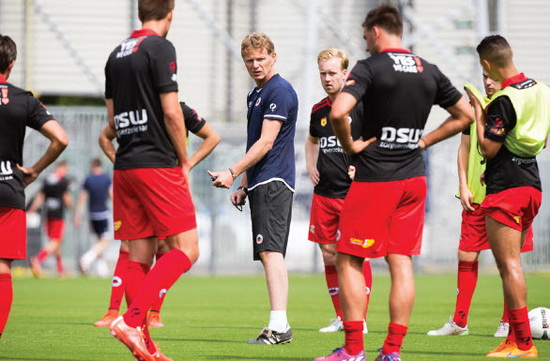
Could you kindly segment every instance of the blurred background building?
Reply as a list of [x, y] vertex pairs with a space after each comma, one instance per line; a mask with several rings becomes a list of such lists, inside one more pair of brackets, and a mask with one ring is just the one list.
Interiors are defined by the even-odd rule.
[[[330, 47], [343, 48], [350, 56], [350, 65], [367, 56], [361, 25], [368, 10], [381, 2], [374, 0], [176, 0], [175, 17], [168, 38], [177, 49], [180, 98], [193, 107], [216, 128], [222, 137], [222, 142], [206, 162], [192, 172], [192, 185], [198, 216], [202, 256], [194, 272], [235, 273], [261, 270], [251, 260], [251, 235], [248, 208], [241, 214], [229, 204], [229, 191], [212, 189], [205, 169], [223, 169], [243, 155], [246, 126], [246, 95], [254, 86], [243, 65], [240, 55], [240, 42], [245, 35], [254, 31], [265, 32], [273, 39], [278, 54], [277, 69], [297, 90], [300, 101], [300, 114], [296, 139], [298, 177], [292, 228], [288, 254], [289, 268], [294, 271], [315, 271], [321, 268], [320, 256], [307, 238], [309, 211], [312, 188], [305, 167], [303, 146], [307, 132], [311, 107], [324, 96], [317, 74], [316, 56], [320, 50]], [[18, 45], [18, 60], [10, 78], [12, 83], [31, 90], [47, 103], [102, 103], [104, 81], [103, 68], [109, 54], [132, 30], [141, 27], [137, 15], [137, 0], [0, 0], [0, 33], [10, 35]], [[467, 80], [481, 87], [481, 71], [474, 48], [482, 37], [492, 33], [503, 34], [511, 42], [518, 68], [528, 76], [550, 84], [550, 72], [546, 69], [550, 55], [550, 1], [544, 0], [393, 0], [402, 11], [406, 24], [404, 39], [405, 46], [441, 68], [459, 89]], [[456, 173], [456, 153], [460, 139], [456, 137], [432, 148], [427, 154], [429, 165], [429, 203], [423, 253], [416, 261], [419, 270], [428, 272], [443, 269], [455, 271], [461, 208], [454, 196], [458, 185]], [[55, 106], [48, 107], [68, 131], [72, 143], [62, 157], [69, 161], [74, 182], [77, 186], [86, 175], [90, 158], [101, 155], [96, 138], [107, 121], [103, 106]], [[547, 196], [535, 225], [536, 250], [523, 258], [529, 270], [550, 269], [550, 214]], [[87, 231], [76, 231], [69, 227], [64, 246], [67, 265], [75, 265], [76, 258], [88, 247], [91, 238]], [[550, 184], [550, 160], [546, 151], [538, 157], [544, 188]], [[30, 131], [25, 156], [31, 160], [45, 145]], [[444, 111], [434, 107], [427, 129], [434, 129], [446, 116]], [[488, 266], [492, 265], [492, 256], [486, 252], [481, 261]], [[38, 182], [28, 189], [29, 198], [38, 190]], [[191, 135], [190, 152], [197, 146], [197, 140]], [[110, 251], [114, 260], [117, 242], [113, 242]]]

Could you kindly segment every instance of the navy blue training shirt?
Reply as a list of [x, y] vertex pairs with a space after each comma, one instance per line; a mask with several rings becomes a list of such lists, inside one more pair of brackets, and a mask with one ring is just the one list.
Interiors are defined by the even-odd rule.
[[282, 181], [293, 191], [295, 186], [295, 162], [294, 141], [298, 109], [298, 99], [295, 91], [289, 82], [282, 78], [279, 74], [275, 74], [262, 88], [254, 88], [247, 97], [248, 110], [247, 117], [248, 121], [247, 130], [247, 151], [259, 140], [264, 119], [268, 119], [282, 122], [282, 126], [274, 142], [272, 149], [257, 163], [247, 170], [248, 189], [251, 189], [260, 184], [275, 180]]
[[90, 213], [96, 213], [103, 212], [107, 211], [107, 202], [109, 198], [109, 190], [111, 186], [111, 180], [109, 176], [105, 174], [91, 174], [86, 178], [82, 188], [88, 192], [88, 208]]

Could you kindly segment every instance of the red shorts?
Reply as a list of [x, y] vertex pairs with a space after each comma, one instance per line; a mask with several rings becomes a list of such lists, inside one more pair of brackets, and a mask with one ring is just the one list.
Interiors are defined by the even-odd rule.
[[533, 221], [540, 207], [542, 199], [542, 192], [532, 187], [514, 187], [495, 194], [491, 194], [487, 195], [481, 205], [485, 215], [509, 227], [520, 231], [524, 231], [530, 228]]
[[426, 193], [426, 177], [416, 177], [404, 180], [385, 182], [353, 182], [344, 203], [339, 226], [341, 237], [337, 244], [337, 251], [365, 258], [372, 258], [383, 257], [390, 253], [406, 255], [419, 255], [420, 251], [424, 221]]
[[7, 207], [0, 207], [0, 259], [26, 259], [26, 215], [25, 210]]
[[[472, 204], [472, 206], [475, 210], [473, 212], [465, 211], [462, 212], [462, 218], [461, 233], [459, 245], [459, 250], [477, 252], [490, 249], [490, 245], [487, 236], [485, 220], [485, 215], [479, 204]], [[525, 242], [522, 248], [521, 252], [529, 252], [533, 250], [533, 241], [534, 239], [532, 227], [530, 227], [527, 234]]]
[[115, 170], [113, 180], [113, 208], [115, 239], [128, 240], [146, 238], [154, 236], [162, 238], [191, 230], [196, 228], [195, 211], [188, 184], [180, 168], [142, 168], [138, 169]]
[[63, 239], [65, 227], [65, 222], [63, 219], [49, 218], [48, 217], [46, 224], [46, 231], [48, 236], [50, 240], [55, 241], [61, 242]]
[[310, 219], [309, 235], [308, 239], [313, 242], [326, 244], [329, 243], [335, 243], [337, 238], [337, 233], [340, 216], [344, 201], [344, 199], [326, 197], [316, 194], [313, 195]]

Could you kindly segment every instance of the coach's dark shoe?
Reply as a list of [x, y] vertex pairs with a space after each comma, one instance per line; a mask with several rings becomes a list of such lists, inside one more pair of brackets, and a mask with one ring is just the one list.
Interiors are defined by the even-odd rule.
[[266, 345], [275, 344], [282, 344], [289, 343], [292, 339], [292, 331], [289, 326], [284, 332], [278, 332], [274, 331], [267, 327], [265, 327], [257, 338], [248, 340], [248, 344], [268, 344]]

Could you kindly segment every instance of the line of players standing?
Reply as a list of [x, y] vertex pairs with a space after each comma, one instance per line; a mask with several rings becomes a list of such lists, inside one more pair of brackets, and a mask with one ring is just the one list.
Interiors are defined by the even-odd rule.
[[[414, 295], [411, 256], [420, 254], [426, 187], [422, 150], [463, 130], [475, 120], [480, 154], [488, 160], [485, 176], [487, 195], [479, 207], [485, 211], [488, 237], [503, 279], [510, 330], [507, 340], [487, 355], [493, 357], [537, 358], [526, 323], [525, 282], [517, 278], [518, 245], [522, 245], [540, 204], [540, 180], [533, 157], [541, 151], [550, 127], [548, 116], [537, 126], [538, 134], [528, 133], [534, 119], [549, 115], [535, 105], [550, 92], [546, 87], [516, 71], [508, 44], [501, 36], [486, 37], [477, 48], [486, 76], [501, 82], [502, 89], [485, 109], [470, 87], [467, 91], [476, 114], [465, 99], [436, 67], [401, 47], [402, 20], [396, 8], [384, 4], [370, 11], [363, 24], [367, 48], [372, 57], [359, 62], [347, 77], [347, 59], [336, 48], [320, 52], [318, 62], [322, 84], [328, 97], [313, 107], [306, 153], [308, 174], [315, 185], [309, 239], [320, 244], [323, 255], [327, 285], [338, 317], [321, 332], [345, 330], [345, 345], [316, 361], [360, 360], [365, 357], [362, 334], [367, 332], [365, 317], [372, 280], [368, 258], [385, 257], [392, 276], [389, 332], [376, 361], [400, 361], [401, 344], [407, 332]], [[109, 123], [101, 135], [101, 147], [115, 164], [115, 238], [126, 239], [129, 254], [124, 281], [129, 311], [106, 321], [110, 326], [112, 335], [126, 345], [138, 360], [168, 360], [152, 342], [144, 316], [153, 308], [179, 276], [188, 270], [198, 257], [196, 227], [186, 176], [193, 165], [187, 157], [182, 119], [186, 109], [177, 99], [175, 50], [165, 38], [173, 18], [173, 3], [157, 3], [141, 0], [139, 12], [143, 25], [112, 52], [106, 67], [106, 94]], [[225, 171], [209, 172], [214, 187], [229, 188], [242, 173], [241, 184], [229, 199], [238, 207], [250, 198], [255, 259], [263, 262], [271, 307], [269, 323], [250, 344], [278, 344], [292, 341], [292, 332], [286, 316], [288, 282], [284, 257], [287, 245], [295, 178], [293, 143], [297, 113], [297, 97], [290, 84], [275, 71], [276, 55], [272, 41], [264, 34], [254, 33], [244, 38], [241, 48], [243, 60], [257, 87], [248, 95], [248, 127], [246, 155]], [[18, 170], [19, 189], [34, 180], [47, 165], [54, 161], [67, 144], [66, 136], [43, 107], [25, 92], [40, 116], [21, 114], [20, 129], [28, 125], [40, 130], [52, 143], [42, 158], [31, 168], [22, 168], [20, 153], [2, 164], [3, 181], [13, 181], [13, 168]], [[145, 224], [127, 214], [139, 204], [147, 209], [169, 207], [170, 215], [181, 214], [184, 226], [166, 222], [171, 217], [157, 210]], [[450, 116], [439, 128], [421, 137], [431, 106], [435, 103], [446, 109]], [[467, 308], [458, 313], [461, 325], [455, 319], [434, 334], [464, 332]], [[12, 57], [1, 76], [3, 104], [7, 105], [10, 84], [6, 82], [16, 57]], [[45, 247], [33, 262], [33, 270], [39, 275], [41, 260], [58, 250], [58, 244]], [[466, 212], [475, 210], [475, 201], [464, 192], [470, 187], [461, 179], [461, 200]], [[164, 179], [176, 204], [168, 204], [166, 191], [150, 185], [152, 177]], [[103, 244], [80, 260], [84, 271], [104, 249]], [[155, 266], [151, 268], [152, 254], [159, 250], [155, 238], [165, 239], [167, 250], [158, 254]], [[47, 221], [50, 238], [58, 239], [63, 226]], [[156, 92], [159, 96], [143, 110], [137, 110], [141, 100]], [[465, 261], [459, 269], [466, 269], [477, 276], [476, 261]], [[120, 91], [134, 81], [143, 85], [129, 95]], [[30, 208], [34, 211], [42, 201], [49, 202], [44, 190]], [[1, 213], [20, 225], [21, 212]], [[156, 76], [149, 79], [138, 78], [150, 66]], [[63, 187], [63, 169], [51, 173]], [[11, 262], [1, 262], [0, 275], [8, 273]], [[459, 176], [465, 178], [465, 162], [459, 157]], [[106, 222], [91, 222], [99, 236]], [[212, 129], [216, 141], [196, 162], [205, 157], [220, 140]], [[509, 189], [521, 193], [521, 199], [510, 200]], [[522, 178], [511, 186], [502, 177], [518, 180], [518, 172]], [[111, 141], [117, 136], [119, 148], [115, 151]], [[152, 59], [149, 63], [139, 62], [144, 54]], [[21, 153], [15, 144], [8, 152]], [[91, 217], [99, 217], [96, 211], [90, 208]], [[128, 67], [129, 59], [140, 66]], [[470, 226], [463, 226], [463, 239]], [[169, 153], [169, 159], [155, 157]], [[60, 185], [56, 193], [66, 194]], [[147, 86], [153, 91], [140, 94]], [[423, 91], [409, 92], [410, 86]]]

